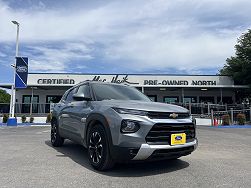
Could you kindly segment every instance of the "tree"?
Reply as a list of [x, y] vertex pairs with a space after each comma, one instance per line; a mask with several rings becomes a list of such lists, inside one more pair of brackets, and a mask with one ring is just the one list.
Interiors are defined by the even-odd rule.
[[226, 61], [227, 62], [224, 66], [220, 71], [220, 75], [227, 75], [232, 76], [234, 81], [235, 81], [235, 84], [242, 85], [247, 85], [251, 86], [251, 29], [250, 29], [245, 33], [244, 33], [238, 38], [237, 43], [235, 46], [235, 56], [233, 57], [227, 58]]
[[4, 90], [0, 89], [0, 103], [10, 103], [10, 98], [11, 98], [10, 94], [9, 94]]

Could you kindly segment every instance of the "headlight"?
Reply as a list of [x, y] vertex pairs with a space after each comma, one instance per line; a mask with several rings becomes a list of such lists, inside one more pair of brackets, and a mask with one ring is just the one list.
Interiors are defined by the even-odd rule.
[[140, 128], [140, 126], [138, 122], [137, 121], [129, 120], [122, 120], [121, 125], [121, 133], [132, 133], [137, 132]]
[[147, 114], [147, 112], [145, 111], [130, 109], [118, 108], [114, 107], [113, 108], [117, 113], [124, 114], [130, 114], [135, 115], [146, 116]]

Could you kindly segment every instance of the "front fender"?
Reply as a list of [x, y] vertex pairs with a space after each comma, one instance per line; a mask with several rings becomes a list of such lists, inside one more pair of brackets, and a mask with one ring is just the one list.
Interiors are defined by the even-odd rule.
[[97, 113], [93, 113], [91, 114], [87, 117], [85, 130], [84, 131], [84, 138], [83, 143], [85, 147], [87, 146], [87, 142], [88, 132], [90, 130], [91, 126], [93, 126], [97, 124], [101, 124], [104, 128], [106, 132], [107, 138], [107, 140], [109, 144], [109, 146], [112, 146], [112, 138], [110, 128], [107, 120], [104, 115]]

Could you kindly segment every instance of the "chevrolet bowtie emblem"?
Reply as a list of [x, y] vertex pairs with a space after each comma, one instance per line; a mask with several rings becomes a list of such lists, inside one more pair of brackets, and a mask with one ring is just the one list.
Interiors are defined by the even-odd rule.
[[168, 116], [171, 118], [176, 119], [178, 116], [178, 114], [174, 113], [173, 113]]

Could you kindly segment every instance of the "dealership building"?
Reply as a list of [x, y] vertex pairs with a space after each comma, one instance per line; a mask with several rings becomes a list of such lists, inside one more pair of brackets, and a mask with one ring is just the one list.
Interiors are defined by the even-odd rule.
[[[82, 74], [60, 73], [28, 73], [27, 88], [23, 89], [17, 89], [16, 94], [16, 113], [29, 113], [31, 101], [33, 97], [33, 107], [32, 109], [33, 113], [48, 113], [50, 110], [50, 103], [57, 103], [67, 89], [74, 85], [86, 80], [90, 80], [113, 83], [126, 84], [135, 87], [150, 97], [153, 101], [169, 103], [195, 103], [232, 104], [238, 102], [236, 98], [236, 93], [240, 91], [248, 88], [248, 86], [239, 85], [235, 85], [233, 79], [227, 76], [209, 75], [179, 75], [157, 74]], [[11, 84], [0, 84], [0, 87], [9, 89], [11, 88]]]

